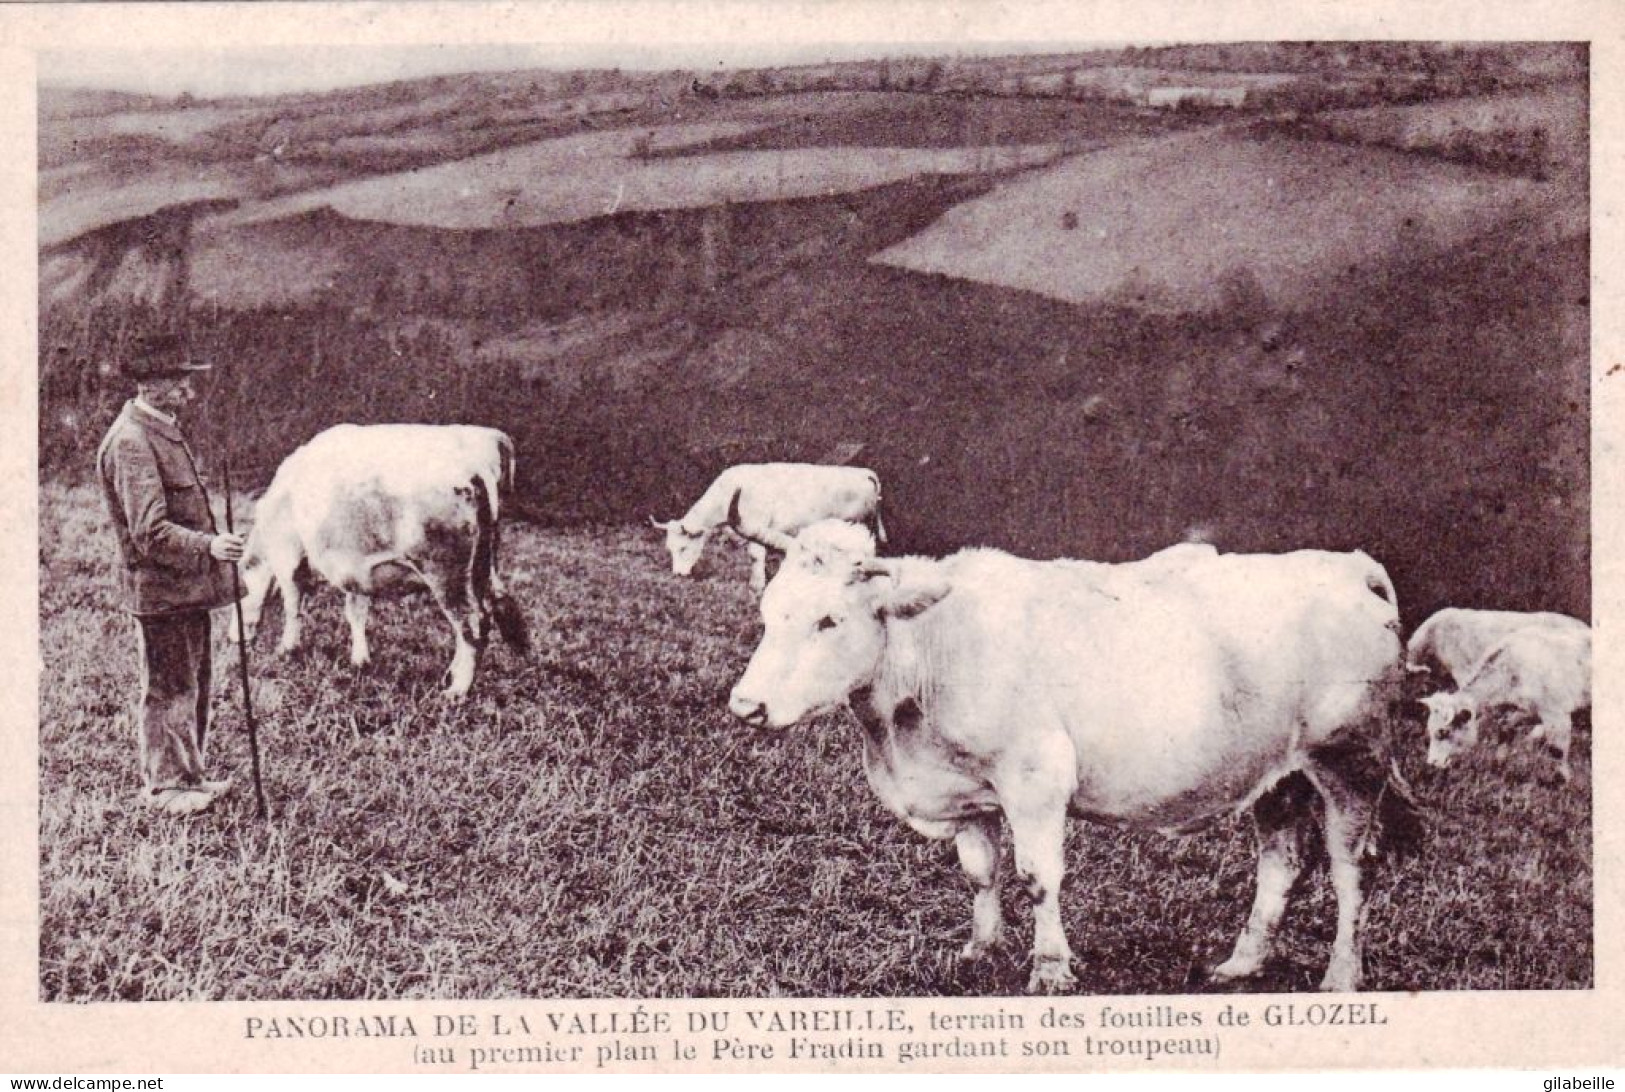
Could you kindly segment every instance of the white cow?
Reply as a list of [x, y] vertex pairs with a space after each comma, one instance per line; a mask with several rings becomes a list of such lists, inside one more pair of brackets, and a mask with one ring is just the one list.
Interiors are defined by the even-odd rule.
[[1446, 677], [1455, 686], [1461, 686], [1489, 651], [1514, 632], [1526, 628], [1559, 632], [1590, 632], [1584, 622], [1563, 614], [1547, 612], [1532, 613], [1445, 608], [1432, 615], [1417, 628], [1407, 643], [1407, 668], [1414, 673]]
[[821, 556], [824, 552], [833, 550], [860, 556], [874, 556], [878, 550], [875, 535], [867, 526], [837, 519], [825, 519], [809, 525], [796, 533], [793, 539], [811, 556]]
[[287, 457], [258, 503], [242, 566], [244, 622], [251, 640], [273, 583], [282, 594], [285, 622], [278, 650], [289, 653], [302, 637], [297, 572], [302, 561], [345, 594], [345, 614], [351, 629], [351, 662], [361, 667], [371, 660], [365, 631], [371, 596], [398, 583], [416, 581], [427, 587], [451, 624], [456, 642], [447, 694], [466, 695], [492, 620], [510, 645], [529, 647], [522, 616], [502, 584], [498, 564], [500, 495], [511, 488], [514, 464], [512, 440], [497, 430], [472, 426], [399, 424], [360, 426], [345, 424], [325, 430]]
[[1319, 796], [1338, 907], [1337, 933], [1322, 989], [1353, 990], [1360, 984], [1361, 858], [1370, 830], [1414, 834], [1415, 809], [1372, 755], [1370, 731], [1384, 712], [1402, 673], [1397, 615], [1386, 572], [1365, 554], [1220, 555], [1209, 546], [1186, 543], [1137, 563], [1036, 562], [989, 550], [968, 550], [943, 560], [865, 558], [778, 540], [788, 557], [760, 602], [765, 634], [730, 697], [730, 712], [750, 724], [783, 728], [848, 703], [863, 728], [863, 764], [869, 783], [887, 807], [927, 837], [954, 838], [962, 866], [978, 887], [966, 957], [978, 956], [1001, 939], [998, 834], [1001, 814], [1012, 830], [1016, 867], [1036, 906], [1031, 990], [1066, 988], [1075, 982], [1058, 906], [1067, 815], [1168, 831], [1187, 830], [1236, 809], [1250, 808], [1258, 824], [1260, 852], [1255, 903], [1231, 956], [1213, 971], [1219, 979], [1252, 975], [1267, 959], [1289, 892], [1304, 866]]
[[1427, 730], [1429, 763], [1440, 768], [1478, 743], [1481, 720], [1493, 717], [1536, 722], [1529, 738], [1546, 746], [1558, 760], [1560, 775], [1565, 782], [1572, 777], [1569, 761], [1574, 713], [1591, 705], [1591, 634], [1582, 623], [1579, 628], [1530, 626], [1515, 630], [1487, 653], [1457, 691], [1434, 694], [1422, 699], [1428, 710]]
[[[714, 530], [731, 523], [745, 535], [794, 534], [812, 523], [829, 518], [868, 525], [881, 545], [887, 540], [880, 516], [881, 489], [878, 477], [872, 470], [856, 467], [790, 463], [740, 464], [724, 470], [680, 519], [662, 522], [651, 517], [651, 525], [665, 532], [665, 543], [671, 557], [674, 575], [690, 575]], [[747, 542], [752, 560], [751, 587], [758, 592], [765, 586], [768, 549], [760, 540]]]

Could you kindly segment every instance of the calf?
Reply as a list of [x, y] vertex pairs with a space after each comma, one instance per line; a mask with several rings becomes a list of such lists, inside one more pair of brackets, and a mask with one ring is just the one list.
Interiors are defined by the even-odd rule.
[[1432, 615], [1415, 630], [1407, 644], [1407, 668], [1415, 675], [1425, 674], [1459, 687], [1492, 649], [1516, 631], [1529, 628], [1557, 632], [1590, 632], [1585, 623], [1566, 615], [1549, 612], [1514, 612], [1445, 608]]
[[1559, 774], [1566, 782], [1572, 775], [1569, 759], [1573, 714], [1591, 704], [1591, 639], [1589, 627], [1519, 628], [1490, 650], [1456, 692], [1442, 692], [1421, 699], [1427, 708], [1428, 763], [1437, 767], [1447, 766], [1455, 756], [1472, 748], [1479, 740], [1481, 721], [1493, 716], [1518, 721], [1535, 721], [1529, 739], [1543, 744], [1557, 760]]

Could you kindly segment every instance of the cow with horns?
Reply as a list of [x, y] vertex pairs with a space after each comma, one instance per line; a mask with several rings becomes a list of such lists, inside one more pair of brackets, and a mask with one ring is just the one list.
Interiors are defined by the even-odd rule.
[[455, 643], [447, 694], [460, 697], [470, 690], [478, 654], [493, 623], [507, 642], [524, 650], [529, 640], [518, 606], [506, 594], [498, 568], [500, 497], [513, 485], [514, 453], [510, 438], [498, 430], [473, 426], [400, 424], [361, 426], [345, 423], [322, 432], [287, 457], [257, 506], [242, 565], [244, 625], [251, 640], [270, 589], [277, 586], [283, 599], [284, 626], [278, 650], [290, 652], [301, 642], [299, 571], [302, 562], [345, 593], [345, 614], [351, 630], [351, 662], [363, 667], [371, 658], [365, 630], [371, 597], [395, 585], [417, 583], [427, 588], [452, 627]]
[[714, 531], [726, 525], [746, 538], [752, 562], [751, 589], [760, 592], [766, 585], [767, 536], [791, 535], [820, 520], [833, 519], [866, 525], [881, 545], [887, 541], [880, 515], [881, 483], [873, 470], [857, 467], [791, 463], [740, 464], [722, 471], [682, 518], [663, 522], [650, 517], [651, 525], [665, 533], [665, 542], [675, 575], [690, 576]]
[[747, 724], [783, 729], [845, 703], [861, 724], [866, 778], [886, 806], [923, 835], [955, 840], [961, 864], [978, 888], [966, 958], [985, 952], [1002, 937], [998, 841], [1001, 819], [1011, 828], [1016, 868], [1036, 907], [1031, 990], [1069, 988], [1075, 981], [1059, 908], [1068, 815], [1177, 833], [1241, 808], [1252, 812], [1260, 839], [1255, 902], [1231, 955], [1212, 971], [1221, 980], [1253, 975], [1263, 967], [1318, 823], [1323, 827], [1337, 903], [1337, 929], [1322, 989], [1353, 990], [1361, 983], [1362, 858], [1380, 833], [1399, 841], [1419, 832], [1418, 813], [1372, 739], [1403, 672], [1393, 587], [1382, 567], [1365, 554], [1304, 551], [1280, 555], [1221, 555], [1210, 546], [1184, 543], [1137, 563], [1037, 562], [982, 548], [941, 559], [866, 557], [757, 532], [764, 545], [787, 552], [785, 562], [761, 599], [764, 635], [730, 697], [729, 710]]

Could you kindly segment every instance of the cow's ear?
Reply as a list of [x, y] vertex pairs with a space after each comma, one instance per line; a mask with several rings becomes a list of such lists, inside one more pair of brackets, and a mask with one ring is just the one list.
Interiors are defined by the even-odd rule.
[[847, 577], [847, 584], [871, 583], [895, 580], [894, 568], [883, 559], [867, 557], [852, 560]]
[[934, 577], [898, 579], [883, 587], [877, 603], [877, 613], [882, 617], [911, 618], [927, 610], [948, 595], [952, 589], [947, 581]]

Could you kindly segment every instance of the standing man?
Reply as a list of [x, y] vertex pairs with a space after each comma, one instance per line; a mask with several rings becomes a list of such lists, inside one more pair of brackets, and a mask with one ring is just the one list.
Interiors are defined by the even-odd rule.
[[136, 383], [138, 395], [126, 404], [99, 447], [96, 463], [107, 507], [116, 531], [122, 563], [121, 585], [126, 608], [136, 617], [141, 691], [138, 721], [145, 804], [171, 814], [200, 812], [229, 790], [232, 782], [205, 779], [204, 750], [211, 703], [211, 610], [234, 602], [232, 565], [243, 556], [244, 539], [218, 531], [190, 449], [178, 426], [177, 414], [196, 398], [192, 375], [211, 366], [189, 362], [178, 337], [154, 334], [139, 341], [123, 370]]

